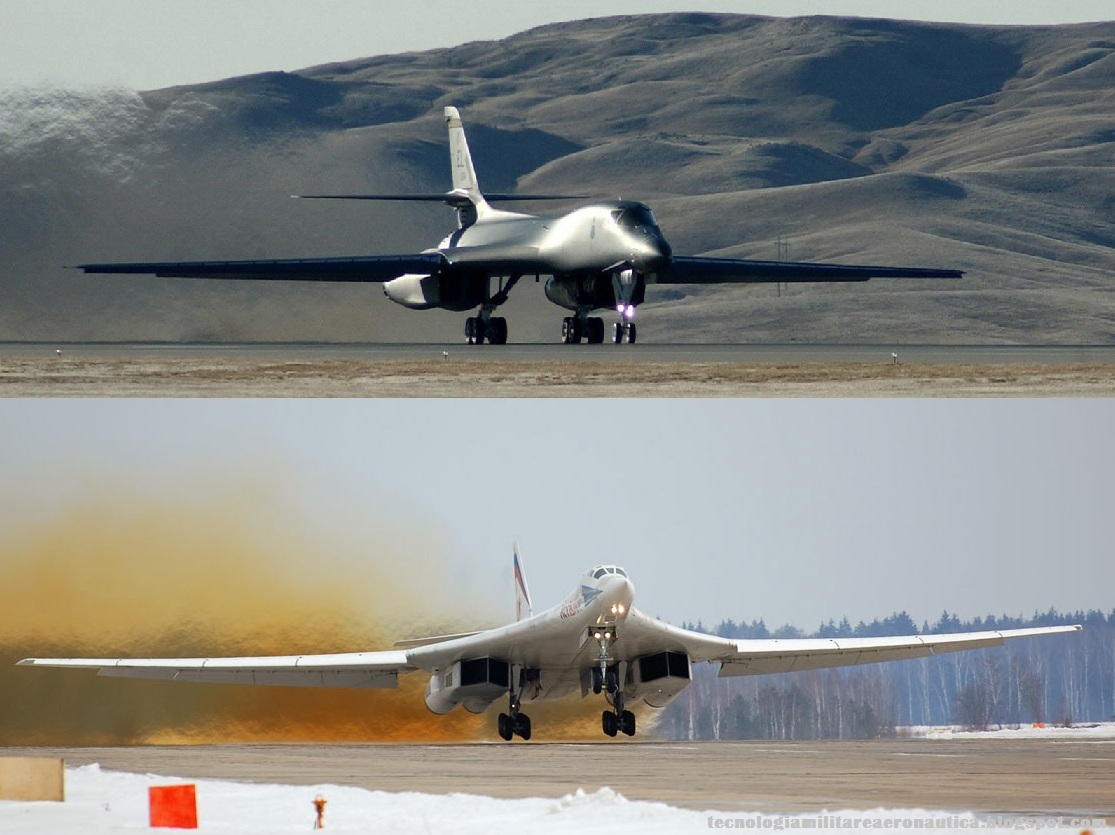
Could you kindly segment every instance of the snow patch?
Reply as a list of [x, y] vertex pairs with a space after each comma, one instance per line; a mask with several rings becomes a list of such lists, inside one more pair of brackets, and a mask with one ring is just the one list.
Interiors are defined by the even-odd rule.
[[1089, 723], [1069, 727], [1049, 725], [1039, 725], [1003, 726], [981, 731], [965, 729], [961, 726], [911, 726], [901, 729], [911, 736], [933, 740], [975, 738], [1027, 739], [1084, 739], [1115, 740], [1115, 722]]
[[[732, 811], [692, 811], [659, 803], [629, 800], [608, 787], [589, 793], [581, 789], [560, 798], [503, 799], [465, 794], [434, 795], [411, 792], [393, 793], [332, 785], [287, 786], [178, 778], [104, 771], [97, 764], [66, 769], [67, 801], [63, 803], [0, 802], [0, 832], [22, 835], [102, 835], [148, 829], [147, 787], [189, 782], [197, 785], [199, 832], [241, 834], [311, 831], [315, 815], [313, 800], [319, 794], [326, 798], [325, 829], [334, 832], [433, 832], [454, 835], [484, 835], [504, 831], [528, 831], [534, 835], [610, 835], [625, 830], [647, 835], [668, 835], [722, 828], [778, 831], [805, 827], [819, 832], [861, 828], [919, 829], [932, 822], [946, 828], [1017, 828], [1018, 818], [1000, 821], [965, 813], [919, 810], [840, 811], [789, 815]], [[1040, 827], [1046, 832], [1079, 832], [1079, 821], [1043, 817]]]

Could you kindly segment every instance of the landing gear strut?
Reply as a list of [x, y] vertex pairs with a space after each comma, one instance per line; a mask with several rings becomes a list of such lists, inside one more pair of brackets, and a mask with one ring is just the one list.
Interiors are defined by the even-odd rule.
[[510, 291], [517, 283], [521, 275], [511, 275], [505, 283], [500, 279], [497, 291], [493, 294], [489, 284], [484, 296], [487, 300], [481, 306], [477, 316], [467, 318], [465, 324], [465, 334], [467, 343], [471, 345], [481, 345], [485, 340], [494, 345], [506, 344], [508, 337], [508, 327], [506, 318], [492, 315], [498, 306], [506, 302]]
[[498, 731], [501, 738], [505, 741], [510, 741], [516, 734], [526, 741], [531, 738], [531, 722], [529, 717], [520, 711], [520, 700], [517, 694], [512, 690], [509, 697], [509, 713], [500, 713], [498, 717]]
[[620, 732], [632, 737], [636, 730], [636, 719], [632, 712], [625, 709], [619, 665], [608, 663], [612, 660], [607, 650], [616, 637], [615, 626], [590, 627], [590, 636], [597, 641], [599, 648], [597, 664], [591, 671], [591, 683], [594, 694], [606, 690], [606, 698], [613, 709], [602, 712], [602, 731], [610, 737], [614, 737]]

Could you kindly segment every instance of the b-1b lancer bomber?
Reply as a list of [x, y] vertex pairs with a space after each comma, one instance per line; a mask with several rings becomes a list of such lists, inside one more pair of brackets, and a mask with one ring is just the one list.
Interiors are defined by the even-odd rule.
[[381, 282], [387, 298], [410, 309], [478, 310], [464, 322], [468, 344], [506, 344], [509, 335], [506, 318], [494, 315], [523, 276], [546, 277], [545, 294], [549, 300], [573, 313], [563, 319], [561, 332], [564, 343], [602, 343], [607, 335], [603, 317], [589, 315], [598, 310], [615, 311], [611, 337], [615, 343], [636, 341], [635, 313], [649, 284], [677, 285], [722, 283], [857, 282], [875, 278], [957, 279], [964, 274], [958, 270], [729, 259], [675, 255], [646, 204], [624, 200], [597, 202], [553, 218], [494, 209], [493, 202], [572, 199], [554, 195], [486, 194], [480, 190], [458, 109], [446, 106], [453, 189], [444, 194], [361, 194], [301, 195], [321, 199], [336, 199], [443, 202], [457, 209], [458, 228], [433, 248], [414, 254], [272, 260], [86, 264], [79, 267], [89, 274], [151, 274], [164, 277], [251, 280]]
[[1078, 625], [936, 635], [867, 638], [734, 640], [682, 629], [643, 614], [634, 607], [634, 587], [623, 567], [605, 564], [589, 570], [560, 604], [534, 615], [517, 551], [514, 558], [517, 622], [483, 631], [399, 641], [394, 650], [322, 655], [207, 658], [30, 658], [18, 663], [29, 666], [95, 668], [103, 676], [214, 683], [349, 688], [396, 688], [399, 675], [421, 671], [429, 675], [425, 704], [434, 714], [446, 714], [459, 706], [481, 714], [502, 698], [508, 709], [498, 717], [498, 734], [506, 741], [531, 738], [531, 720], [523, 710], [525, 703], [577, 695], [602, 695], [608, 707], [602, 712], [602, 732], [611, 737], [636, 733], [636, 716], [629, 708], [639, 700], [654, 708], [664, 707], [691, 682], [693, 663], [716, 662], [722, 677], [811, 670], [932, 656], [941, 653], [1002, 645], [1004, 640], [1077, 631]]

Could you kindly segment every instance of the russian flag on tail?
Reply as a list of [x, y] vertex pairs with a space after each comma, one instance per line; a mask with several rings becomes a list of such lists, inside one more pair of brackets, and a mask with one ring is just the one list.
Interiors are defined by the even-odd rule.
[[516, 620], [521, 620], [532, 615], [532, 609], [529, 594], [517, 546], [515, 543], [514, 548], [513, 568], [516, 600]]

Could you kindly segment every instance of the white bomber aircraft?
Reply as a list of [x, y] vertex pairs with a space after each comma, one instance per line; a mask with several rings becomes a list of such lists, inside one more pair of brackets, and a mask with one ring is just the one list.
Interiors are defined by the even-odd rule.
[[431, 675], [424, 700], [432, 713], [445, 714], [459, 706], [478, 714], [506, 696], [509, 711], [499, 714], [499, 735], [508, 742], [516, 735], [530, 740], [532, 723], [521, 707], [527, 702], [602, 692], [609, 706], [602, 714], [602, 731], [609, 736], [635, 734], [636, 716], [626, 707], [638, 699], [655, 708], [664, 707], [690, 683], [694, 662], [718, 662], [721, 677], [809, 670], [924, 657], [947, 652], [997, 646], [1010, 639], [1079, 631], [1080, 625], [921, 636], [833, 639], [727, 639], [675, 627], [643, 614], [633, 607], [634, 588], [625, 570], [612, 564], [595, 567], [582, 577], [576, 589], [557, 606], [534, 615], [517, 551], [514, 566], [518, 621], [506, 626], [482, 631], [399, 641], [395, 650], [321, 655], [205, 658], [29, 658], [19, 665], [98, 669], [99, 675], [193, 682], [347, 688], [396, 688], [399, 675], [421, 671]]
[[873, 278], [950, 279], [963, 276], [959, 270], [730, 259], [674, 255], [648, 206], [631, 200], [594, 203], [557, 217], [542, 217], [494, 209], [489, 203], [503, 201], [574, 199], [554, 195], [482, 194], [457, 108], [446, 107], [453, 189], [445, 194], [363, 194], [306, 195], [319, 199], [339, 199], [443, 202], [457, 209], [458, 228], [435, 247], [416, 254], [273, 260], [83, 264], [77, 268], [95, 274], [151, 274], [164, 277], [251, 280], [382, 282], [387, 298], [410, 309], [479, 310], [464, 323], [467, 343], [505, 344], [508, 337], [507, 319], [493, 315], [522, 276], [548, 276], [544, 291], [549, 301], [574, 313], [562, 321], [562, 339], [564, 343], [604, 342], [604, 319], [589, 314], [598, 309], [615, 310], [613, 342], [636, 342], [635, 312], [649, 284], [680, 284], [806, 282], [861, 282]]

